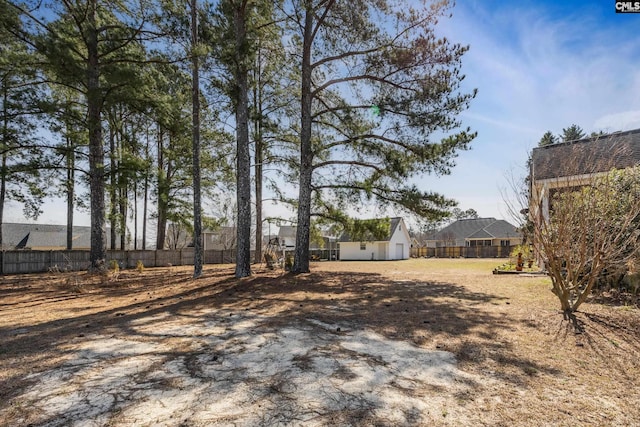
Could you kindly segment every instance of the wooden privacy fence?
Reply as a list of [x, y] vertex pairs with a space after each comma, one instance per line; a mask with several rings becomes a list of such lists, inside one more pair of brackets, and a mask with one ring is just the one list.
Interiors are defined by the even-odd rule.
[[482, 246], [470, 247], [462, 246], [460, 247], [443, 247], [433, 248], [429, 247], [411, 248], [411, 257], [425, 257], [448, 258], [505, 258], [510, 256], [512, 246]]
[[[60, 271], [78, 271], [87, 270], [89, 266], [89, 251], [85, 250], [57, 251], [14, 250], [0, 252], [0, 274], [14, 274], [46, 272], [51, 270]], [[107, 264], [109, 268], [115, 260], [121, 269], [135, 268], [140, 260], [145, 267], [159, 267], [189, 265], [193, 265], [194, 251], [192, 247], [178, 250], [123, 250], [107, 251]], [[466, 258], [495, 258], [508, 257], [511, 251], [511, 247], [478, 246], [472, 247], [411, 248], [411, 257]], [[235, 250], [205, 250], [204, 255], [204, 264], [213, 264], [234, 263], [236, 254]], [[310, 250], [311, 259], [340, 259], [339, 250]], [[250, 259], [255, 259], [253, 250]]]
[[[0, 252], [0, 274], [13, 274], [45, 272], [50, 270], [63, 271], [76, 271], [87, 270], [89, 266], [89, 251], [83, 250], [59, 251], [16, 250]], [[113, 261], [118, 262], [119, 267], [123, 269], [136, 267], [139, 261], [146, 267], [161, 267], [183, 265], [193, 265], [194, 251], [193, 247], [177, 250], [143, 250], [134, 251], [123, 250], [107, 251], [107, 266], [111, 266]], [[204, 255], [204, 264], [211, 264], [234, 263], [236, 254], [235, 250], [205, 250]], [[251, 256], [252, 261], [254, 257], [253, 250]]]

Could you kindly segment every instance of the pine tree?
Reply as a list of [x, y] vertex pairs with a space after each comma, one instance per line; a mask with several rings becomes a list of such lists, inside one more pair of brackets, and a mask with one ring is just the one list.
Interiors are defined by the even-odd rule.
[[51, 84], [62, 85], [75, 90], [84, 97], [86, 108], [86, 125], [88, 132], [89, 183], [90, 195], [91, 231], [90, 270], [98, 271], [106, 269], [106, 230], [105, 180], [106, 176], [103, 133], [104, 120], [103, 116], [105, 104], [113, 97], [123, 97], [131, 87], [135, 87], [139, 69], [137, 65], [144, 59], [139, 41], [142, 8], [138, 5], [138, 14], [131, 11], [137, 8], [134, 2], [125, 4], [108, 0], [89, 0], [83, 3], [64, 2], [49, 11], [56, 15], [56, 19], [49, 23], [37, 21], [41, 28], [36, 38], [39, 51], [47, 58], [47, 73], [52, 76]]
[[[301, 85], [300, 138], [298, 168], [299, 185], [296, 251], [293, 272], [309, 272], [309, 245], [312, 214], [344, 220], [343, 207], [368, 201], [399, 206], [418, 215], [432, 219], [444, 217], [454, 202], [436, 193], [422, 190], [408, 183], [412, 177], [426, 173], [448, 173], [458, 150], [466, 149], [476, 133], [461, 128], [456, 115], [466, 108], [476, 93], [460, 94], [460, 83], [464, 77], [460, 72], [461, 59], [467, 48], [437, 37], [433, 28], [437, 21], [449, 8], [448, 2], [441, 2], [427, 9], [413, 9], [383, 1], [359, 0], [348, 2], [306, 0], [298, 4], [292, 2], [292, 27], [301, 29], [292, 40], [300, 40], [299, 49]], [[394, 26], [382, 25], [392, 19]], [[446, 135], [437, 141], [435, 134]]]
[[575, 124], [573, 124], [566, 128], [563, 128], [562, 133], [560, 136], [562, 142], [566, 142], [579, 140], [584, 138], [586, 135], [582, 128]]
[[221, 0], [218, 5], [214, 19], [215, 23], [214, 56], [224, 69], [228, 77], [219, 79], [220, 90], [230, 99], [235, 115], [236, 139], [236, 193], [237, 215], [236, 227], [237, 231], [236, 278], [245, 277], [251, 274], [250, 242], [251, 236], [251, 170], [249, 122], [250, 118], [249, 112], [250, 72], [256, 54], [256, 29], [253, 17], [260, 16], [261, 7], [268, 3], [263, 0]]
[[542, 137], [539, 142], [538, 145], [540, 147], [556, 144], [558, 142], [558, 138], [550, 131], [547, 131]]
[[42, 213], [40, 207], [48, 189], [42, 171], [47, 169], [43, 148], [36, 137], [36, 130], [43, 112], [40, 100], [43, 96], [41, 85], [42, 78], [35, 66], [39, 59], [30, 45], [23, 22], [20, 9], [3, 1], [0, 5], [0, 38], [2, 42], [0, 49], [0, 234], [0, 248], [2, 244], [2, 225], [4, 217], [4, 209], [6, 201], [11, 200], [22, 203], [25, 216], [36, 218]]

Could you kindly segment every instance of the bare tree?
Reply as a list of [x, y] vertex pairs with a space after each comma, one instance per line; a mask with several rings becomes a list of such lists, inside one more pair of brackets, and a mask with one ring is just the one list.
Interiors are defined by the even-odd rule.
[[640, 235], [638, 224], [640, 217], [640, 168], [629, 168], [607, 172], [549, 180], [543, 185], [532, 185], [530, 215], [534, 225], [534, 246], [542, 260], [552, 281], [552, 291], [559, 299], [566, 318], [570, 318], [588, 296], [601, 277], [614, 265], [624, 265], [638, 259], [639, 252], [637, 246]]

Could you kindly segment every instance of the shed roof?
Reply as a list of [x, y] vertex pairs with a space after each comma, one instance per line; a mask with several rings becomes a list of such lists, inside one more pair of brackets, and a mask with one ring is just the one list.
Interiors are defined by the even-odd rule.
[[[381, 239], [374, 236], [371, 232], [364, 236], [364, 241], [390, 241], [393, 235], [401, 222], [403, 221], [401, 217], [395, 217], [393, 218], [389, 218], [390, 224], [389, 229], [389, 233]], [[344, 232], [341, 236], [339, 240], [341, 242], [352, 242], [351, 237], [348, 232]], [[378, 221], [382, 219], [381, 217], [377, 219], [370, 219], [370, 221]], [[366, 219], [362, 221], [367, 221]]]

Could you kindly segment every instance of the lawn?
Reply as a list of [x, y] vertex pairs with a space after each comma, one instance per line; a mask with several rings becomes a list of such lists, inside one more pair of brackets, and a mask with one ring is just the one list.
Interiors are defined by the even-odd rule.
[[468, 425], [635, 425], [640, 418], [640, 390], [636, 387], [640, 363], [640, 311], [634, 306], [585, 303], [577, 317], [585, 331], [579, 335], [563, 317], [546, 277], [527, 275], [493, 275], [491, 271], [505, 260], [421, 259], [393, 262], [313, 262], [311, 273], [295, 276], [254, 266], [254, 276], [236, 281], [232, 265], [206, 266], [203, 279], [193, 280], [187, 267], [122, 271], [104, 278], [79, 272], [0, 277], [0, 425], [216, 426], [301, 425], [309, 426]]

